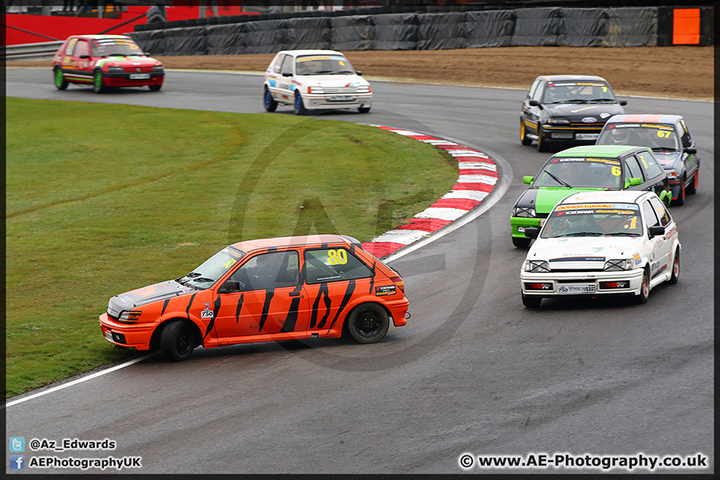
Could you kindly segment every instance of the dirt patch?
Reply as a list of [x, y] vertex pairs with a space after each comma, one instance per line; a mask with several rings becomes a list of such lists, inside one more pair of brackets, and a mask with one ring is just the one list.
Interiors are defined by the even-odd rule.
[[[516, 47], [423, 51], [355, 51], [345, 52], [352, 64], [368, 78], [425, 83], [528, 88], [537, 75], [570, 74], [600, 75], [605, 78], [619, 95], [641, 95], [712, 100], [714, 93], [714, 47], [678, 47], [582, 47]], [[264, 72], [274, 54], [252, 54], [247, 55], [199, 56], [157, 56], [168, 69], [201, 69]], [[8, 61], [7, 66], [23, 66], [50, 67], [50, 61]]]

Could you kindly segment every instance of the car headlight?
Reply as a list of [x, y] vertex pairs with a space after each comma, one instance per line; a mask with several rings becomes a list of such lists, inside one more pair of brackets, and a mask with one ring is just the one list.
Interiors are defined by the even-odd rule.
[[320, 94], [324, 93], [324, 91], [323, 87], [319, 86], [309, 86], [307, 92], [309, 94]]
[[547, 120], [548, 125], [549, 124], [562, 125], [569, 125], [570, 123], [568, 119], [564, 117], [552, 117]]
[[537, 216], [534, 208], [528, 207], [514, 207], [512, 212], [512, 216], [517, 217], [535, 218]]
[[523, 265], [523, 270], [527, 272], [540, 273], [546, 272], [550, 272], [549, 263], [545, 261], [526, 260]]
[[111, 66], [108, 68], [108, 72], [113, 73], [121, 73], [124, 71], [123, 67], [119, 66]]
[[628, 258], [624, 259], [610, 259], [606, 261], [603, 270], [608, 271], [617, 271], [632, 270], [635, 266], [635, 262], [633, 258]]
[[156, 72], [163, 72], [164, 70], [164, 69], [163, 65], [157, 65], [153, 66], [153, 71]]
[[118, 321], [125, 323], [137, 323], [142, 313], [141, 311], [122, 311], [118, 317]]
[[666, 170], [667, 176], [670, 178], [676, 178], [680, 175], [674, 170]]

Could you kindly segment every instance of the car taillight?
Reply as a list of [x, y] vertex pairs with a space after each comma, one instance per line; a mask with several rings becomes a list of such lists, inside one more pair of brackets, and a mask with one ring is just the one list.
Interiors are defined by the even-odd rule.
[[405, 293], [404, 286], [404, 281], [401, 276], [397, 275], [399, 276], [394, 276], [389, 279], [397, 286], [397, 287], [403, 294]]

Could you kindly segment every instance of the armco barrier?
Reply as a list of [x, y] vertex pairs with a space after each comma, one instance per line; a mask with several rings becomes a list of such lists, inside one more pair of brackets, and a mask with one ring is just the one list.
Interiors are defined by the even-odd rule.
[[145, 24], [141, 30], [129, 34], [145, 49], [156, 55], [179, 55], [273, 53], [283, 49], [314, 48], [348, 51], [359, 50], [430, 50], [508, 46], [591, 46], [618, 47], [684, 44], [711, 45], [714, 37], [713, 24], [714, 7], [687, 8], [657, 7], [584, 8], [541, 7], [498, 10], [433, 13], [387, 13], [369, 14], [374, 9], [360, 9], [356, 15], [339, 15], [333, 11], [327, 16], [310, 16], [287, 18], [275, 18], [271, 15], [259, 15], [257, 19], [228, 23], [228, 19], [218, 19], [214, 24], [195, 21], [192, 26], [150, 29]]

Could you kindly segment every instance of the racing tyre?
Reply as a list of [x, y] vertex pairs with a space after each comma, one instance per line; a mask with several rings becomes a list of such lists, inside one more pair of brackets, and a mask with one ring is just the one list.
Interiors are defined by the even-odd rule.
[[272, 94], [266, 86], [264, 92], [263, 103], [264, 107], [267, 112], [272, 112], [276, 111], [278, 105], [277, 101], [273, 98]]
[[296, 92], [295, 95], [294, 109], [294, 113], [297, 115], [302, 115], [306, 114], [307, 111], [305, 107], [301, 96], [300, 93]]
[[359, 306], [352, 311], [348, 317], [347, 322], [347, 328], [352, 337], [359, 343], [366, 344], [375, 343], [384, 338], [389, 328], [389, 318], [387, 312], [381, 307], [375, 304], [367, 303]]
[[521, 293], [522, 301], [523, 305], [528, 308], [535, 308], [539, 307], [542, 301], [542, 297], [532, 296], [526, 296], [525, 294]]
[[538, 134], [537, 145], [537, 150], [540, 152], [545, 152], [549, 151], [548, 145], [547, 141], [543, 141], [542, 136], [542, 129], [538, 124], [538, 128], [537, 130]]
[[698, 182], [699, 168], [695, 171], [693, 178], [693, 181], [691, 185], [687, 187], [686, 192], [688, 194], [695, 194], [697, 191], [698, 186]]
[[196, 345], [195, 330], [190, 322], [183, 320], [176, 320], [167, 325], [162, 332], [160, 342], [161, 351], [164, 357], [171, 361], [182, 361], [187, 359], [191, 354]]
[[672, 268], [672, 273], [671, 277], [669, 281], [670, 284], [677, 284], [679, 280], [680, 271], [680, 267], [679, 260], [680, 252], [677, 248], [674, 258]]
[[647, 303], [649, 295], [650, 289], [650, 284], [649, 286], [650, 278], [648, 269], [647, 267], [643, 269], [642, 283], [641, 284], [640, 294], [635, 297], [636, 304], [643, 304]]
[[531, 240], [530, 238], [522, 238], [512, 237], [512, 242], [515, 247], [520, 248], [528, 248], [530, 244]]
[[520, 136], [521, 144], [527, 146], [527, 145], [531, 145], [532, 141], [531, 139], [527, 138], [527, 132], [525, 124], [522, 120], [521, 122], [520, 129]]
[[162, 85], [150, 85], [149, 88], [150, 90], [155, 92], [160, 90], [162, 87]]
[[358, 112], [361, 113], [367, 113], [369, 112], [371, 107], [358, 107]]
[[54, 72], [54, 84], [57, 90], [65, 90], [68, 86], [68, 81], [64, 77], [61, 67], [57, 67]]
[[680, 190], [678, 196], [678, 198], [671, 202], [676, 206], [680, 206], [684, 205], [685, 201], [686, 191], [686, 185], [685, 187], [686, 178], [684, 174], [683, 176], [680, 183]]
[[101, 70], [96, 70], [93, 75], [93, 89], [95, 93], [103, 93], [106, 89], [104, 79]]

